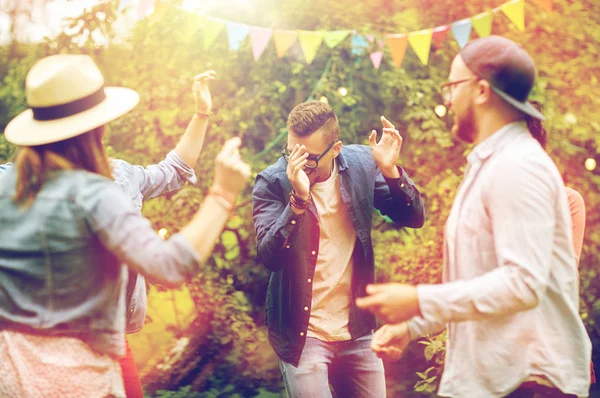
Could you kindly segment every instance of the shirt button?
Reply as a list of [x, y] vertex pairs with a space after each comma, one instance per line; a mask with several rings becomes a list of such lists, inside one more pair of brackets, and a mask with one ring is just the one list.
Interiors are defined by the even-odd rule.
[[316, 251], [312, 251], [311, 254], [314, 255], [316, 254]]
[[304, 307], [304, 311], [308, 311], [309, 308], [306, 306]]
[[406, 184], [402, 183], [400, 185], [401, 188], [404, 188], [404, 185]]
[[308, 278], [307, 282], [310, 283], [311, 283], [312, 279], [311, 281], [311, 278]]
[[408, 206], [412, 205], [409, 203], [411, 202], [407, 203], [407, 207]]
[[295, 225], [296, 223], [295, 219], [294, 221], [293, 219], [291, 222], [292, 225]]
[[289, 249], [290, 247], [290, 245], [286, 245], [286, 248]]
[[304, 336], [304, 332], [300, 332], [300, 336], [303, 337]]

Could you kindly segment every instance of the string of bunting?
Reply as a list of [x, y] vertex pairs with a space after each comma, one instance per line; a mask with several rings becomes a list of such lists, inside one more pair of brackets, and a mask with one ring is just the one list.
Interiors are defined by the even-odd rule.
[[[237, 52], [249, 36], [254, 60], [258, 61], [270, 42], [273, 41], [278, 58], [284, 57], [294, 43], [298, 41], [306, 63], [311, 64], [323, 42], [331, 50], [351, 36], [351, 51], [354, 56], [362, 56], [374, 43], [375, 51], [370, 52], [369, 57], [375, 69], [379, 69], [383, 58], [385, 44], [389, 47], [394, 65], [400, 68], [409, 45], [423, 65], [428, 65], [430, 51], [440, 48], [450, 31], [461, 49], [469, 40], [473, 31], [480, 37], [491, 35], [494, 16], [502, 12], [519, 31], [525, 31], [525, 0], [510, 0], [488, 11], [449, 24], [408, 33], [394, 34], [384, 34], [382, 40], [371, 34], [362, 35], [353, 30], [316, 31], [304, 30], [283, 30], [249, 25], [202, 15], [192, 21], [192, 26], [185, 28], [190, 38], [201, 28], [203, 35], [203, 47], [208, 50], [224, 30], [227, 35], [229, 48]], [[154, 4], [155, 0], [139, 0], [137, 15], [139, 19], [147, 17], [159, 18], [164, 1]], [[553, 12], [552, 0], [531, 0], [547, 12]], [[120, 7], [131, 4], [132, 0], [121, 0]]]

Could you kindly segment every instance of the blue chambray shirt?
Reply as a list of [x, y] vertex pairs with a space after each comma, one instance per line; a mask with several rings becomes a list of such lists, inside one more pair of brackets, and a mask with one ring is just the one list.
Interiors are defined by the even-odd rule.
[[96, 174], [80, 170], [52, 172], [30, 207], [20, 207], [13, 201], [17, 175], [16, 170], [2, 166], [4, 171], [0, 176], [0, 330], [5, 329], [73, 336], [82, 339], [98, 352], [117, 356], [124, 355], [125, 297], [127, 267], [144, 274], [150, 282], [175, 287], [192, 278], [199, 270], [200, 264], [192, 247], [181, 235], [175, 234], [167, 241], [162, 240], [124, 192], [110, 180]]
[[[132, 165], [121, 159], [112, 159], [114, 181], [127, 194], [135, 208], [141, 214], [143, 200], [157, 197], [181, 189], [186, 181], [196, 185], [197, 179], [194, 169], [187, 165], [175, 151], [171, 151], [164, 160], [157, 164], [146, 167]], [[143, 327], [147, 308], [147, 291], [144, 277], [130, 270], [127, 284], [126, 295], [127, 310], [126, 315], [126, 333], [135, 333]], [[11, 162], [0, 166], [0, 173], [11, 168]]]

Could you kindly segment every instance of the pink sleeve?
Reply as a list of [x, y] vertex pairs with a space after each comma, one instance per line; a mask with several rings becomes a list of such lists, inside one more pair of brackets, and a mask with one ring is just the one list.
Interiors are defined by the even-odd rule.
[[566, 187], [572, 221], [573, 244], [575, 249], [577, 260], [577, 264], [579, 265], [583, 242], [586, 217], [585, 204], [583, 198], [580, 193], [570, 187]]

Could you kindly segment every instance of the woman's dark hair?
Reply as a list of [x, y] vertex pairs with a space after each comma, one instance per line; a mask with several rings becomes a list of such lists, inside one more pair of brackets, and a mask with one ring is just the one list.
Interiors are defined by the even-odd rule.
[[[526, 115], [526, 119], [527, 125], [532, 135], [540, 144], [546, 150], [547, 136], [546, 131], [543, 126], [541, 120], [533, 117], [529, 115]], [[543, 108], [540, 102], [534, 101], [528, 101], [541, 113], [543, 113]]]

